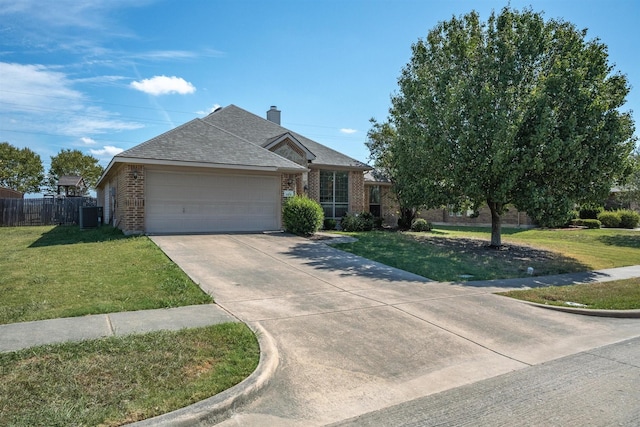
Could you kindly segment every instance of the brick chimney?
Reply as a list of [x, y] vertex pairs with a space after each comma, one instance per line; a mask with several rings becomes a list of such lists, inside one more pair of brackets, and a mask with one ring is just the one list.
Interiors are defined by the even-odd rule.
[[271, 106], [269, 111], [268, 109], [267, 114], [267, 120], [268, 120], [279, 125], [280, 125], [281, 121], [281, 111], [276, 108], [278, 107], [274, 106]]

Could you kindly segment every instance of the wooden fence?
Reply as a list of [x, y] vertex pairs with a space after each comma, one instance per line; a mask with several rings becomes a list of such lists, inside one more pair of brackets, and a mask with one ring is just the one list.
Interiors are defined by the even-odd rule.
[[79, 224], [80, 214], [80, 207], [92, 206], [96, 206], [97, 199], [89, 197], [70, 197], [68, 198], [45, 198], [23, 199], [0, 199], [0, 226], [28, 226], [51, 225], [62, 225]]

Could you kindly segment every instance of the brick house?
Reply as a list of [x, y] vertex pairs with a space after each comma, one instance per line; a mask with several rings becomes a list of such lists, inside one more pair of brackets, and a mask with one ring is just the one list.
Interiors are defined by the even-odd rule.
[[194, 119], [165, 133], [114, 156], [97, 183], [98, 206], [104, 207], [104, 222], [109, 223], [129, 234], [148, 233], [182, 233], [277, 230], [281, 228], [281, 210], [284, 199], [296, 194], [305, 194], [321, 203], [326, 217], [339, 219], [347, 212], [360, 212], [366, 209], [369, 199], [365, 192], [364, 173], [371, 167], [281, 126], [279, 110], [273, 105], [264, 119], [234, 105], [218, 109], [202, 119]]
[[[383, 218], [386, 225], [396, 227], [399, 216], [399, 206], [393, 190], [392, 184], [387, 177], [374, 170], [366, 172], [364, 176], [365, 194], [365, 205], [369, 211], [375, 215]], [[489, 208], [486, 206], [480, 209], [478, 216], [473, 216], [471, 212], [458, 212], [446, 207], [419, 211], [417, 216], [437, 225], [491, 226], [491, 216]], [[502, 215], [502, 225], [508, 227], [515, 227], [530, 228], [535, 226], [534, 222], [523, 212], [519, 211], [513, 207]]]

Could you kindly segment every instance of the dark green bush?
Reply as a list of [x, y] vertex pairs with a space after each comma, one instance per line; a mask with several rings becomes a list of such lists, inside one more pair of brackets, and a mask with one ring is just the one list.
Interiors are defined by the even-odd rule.
[[580, 207], [579, 214], [579, 219], [596, 219], [600, 213], [604, 211], [604, 207], [596, 204], [585, 204]]
[[620, 217], [620, 227], [625, 228], [632, 229], [637, 228], [640, 222], [640, 214], [634, 211], [630, 210], [619, 210], [618, 213]]
[[413, 221], [411, 228], [412, 231], [419, 232], [424, 232], [431, 231], [432, 229], [432, 225], [428, 222], [422, 218], [418, 218]]
[[616, 228], [620, 226], [621, 218], [619, 212], [605, 211], [598, 215], [598, 219], [604, 227], [609, 228]]
[[286, 231], [299, 235], [311, 235], [319, 230], [323, 223], [324, 215], [323, 210], [319, 203], [304, 196], [295, 196], [286, 201], [283, 208], [283, 224]]
[[384, 218], [380, 217], [375, 217], [374, 220], [374, 227], [375, 229], [379, 229], [383, 228]]
[[589, 229], [596, 229], [600, 228], [602, 224], [599, 220], [595, 219], [573, 219], [575, 220], [571, 220], [571, 225], [578, 226], [583, 226]]
[[337, 222], [335, 219], [331, 218], [325, 218], [323, 222], [323, 229], [326, 230], [335, 230], [337, 223]]
[[362, 212], [358, 214], [348, 213], [344, 215], [341, 221], [341, 229], [348, 232], [367, 231], [371, 231], [374, 226], [374, 219], [373, 215], [369, 212]]

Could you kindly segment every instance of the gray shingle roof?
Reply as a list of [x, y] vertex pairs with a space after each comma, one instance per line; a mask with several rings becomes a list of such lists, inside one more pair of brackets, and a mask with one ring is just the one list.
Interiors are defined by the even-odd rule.
[[59, 177], [57, 185], [60, 186], [78, 186], [82, 183], [83, 179], [81, 176], [69, 175], [64, 175]]
[[259, 146], [264, 145], [275, 138], [287, 132], [291, 134], [312, 153], [316, 156], [313, 165], [319, 165], [361, 169], [366, 170], [371, 169], [368, 165], [343, 154], [281, 126], [233, 105], [229, 105], [210, 114], [201, 120], [225, 130]]
[[121, 153], [115, 156], [120, 159], [124, 158], [205, 163], [225, 165], [264, 167], [275, 167], [279, 169], [305, 169], [299, 165], [293, 162], [215, 126], [200, 119], [195, 119]]

